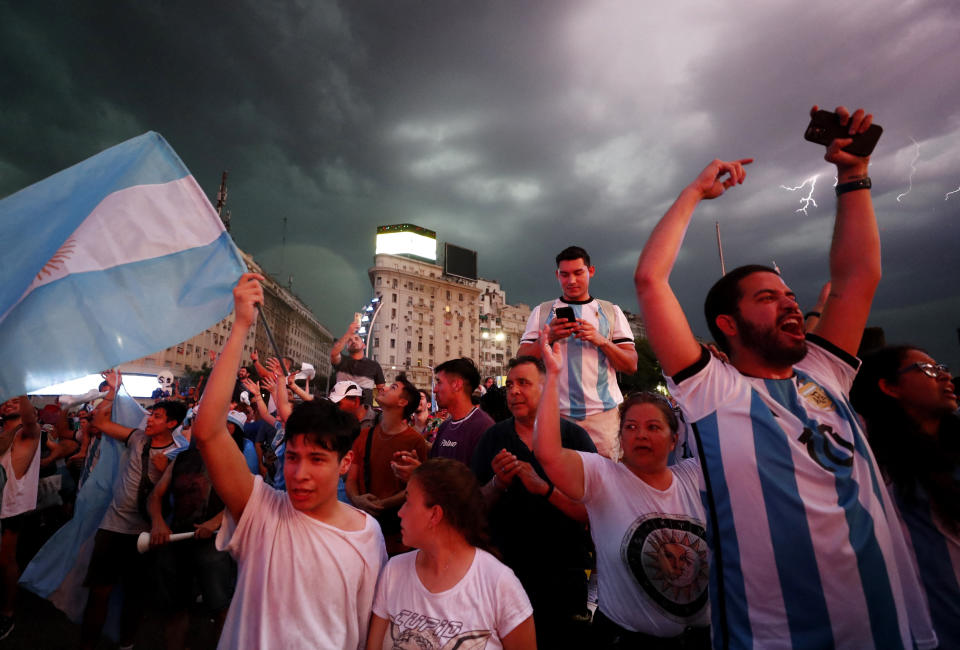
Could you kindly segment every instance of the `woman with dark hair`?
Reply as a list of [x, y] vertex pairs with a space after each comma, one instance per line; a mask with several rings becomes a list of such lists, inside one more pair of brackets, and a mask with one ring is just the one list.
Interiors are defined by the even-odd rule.
[[547, 376], [538, 410], [534, 436], [534, 453], [556, 488], [585, 506], [596, 551], [599, 601], [594, 617], [595, 646], [599, 648], [709, 648], [708, 563], [704, 510], [699, 494], [700, 468], [698, 459], [688, 459], [668, 467], [668, 455], [676, 447], [679, 422], [670, 404], [656, 393], [641, 393], [630, 397], [620, 405], [620, 444], [623, 462], [618, 463], [596, 454], [578, 452], [561, 447], [557, 393], [562, 360], [558, 350], [546, 345], [547, 335], [539, 337]]
[[387, 648], [437, 649], [451, 647], [470, 647], [513, 650], [536, 648], [535, 631], [530, 602], [514, 573], [485, 550], [483, 500], [475, 477], [467, 466], [456, 460], [438, 458], [429, 460], [415, 469], [408, 483], [406, 501], [399, 511], [403, 544], [418, 549], [392, 558], [382, 572], [378, 583], [367, 643], [368, 650]]
[[885, 478], [913, 554], [918, 575], [925, 590], [932, 620], [942, 648], [960, 648], [960, 421], [956, 414], [958, 402], [948, 370], [919, 348], [907, 346], [891, 346], [879, 350], [866, 357], [851, 391], [852, 404], [865, 420], [869, 441]]

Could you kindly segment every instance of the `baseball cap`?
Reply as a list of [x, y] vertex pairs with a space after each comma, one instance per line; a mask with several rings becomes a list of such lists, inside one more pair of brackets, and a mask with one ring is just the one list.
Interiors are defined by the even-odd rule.
[[227, 418], [227, 422], [232, 422], [237, 426], [241, 428], [245, 425], [246, 421], [246, 415], [238, 411], [232, 410], [228, 412]]
[[329, 395], [329, 399], [334, 403], [338, 403], [345, 397], [362, 397], [362, 391], [356, 383], [351, 381], [340, 381], [335, 384]]

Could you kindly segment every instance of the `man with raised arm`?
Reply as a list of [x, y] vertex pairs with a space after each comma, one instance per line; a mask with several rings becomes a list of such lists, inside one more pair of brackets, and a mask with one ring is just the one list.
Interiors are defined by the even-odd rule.
[[0, 461], [4, 482], [0, 490], [0, 574], [2, 585], [0, 600], [0, 640], [6, 638], [14, 628], [14, 613], [20, 569], [17, 559], [18, 537], [23, 530], [31, 531], [39, 527], [39, 517], [37, 511], [37, 500], [40, 470], [40, 451], [41, 431], [36, 410], [25, 395], [5, 401], [0, 407], [0, 421], [2, 425], [0, 436]]
[[349, 325], [346, 333], [333, 344], [331, 351], [331, 364], [336, 373], [336, 382], [349, 381], [357, 383], [363, 391], [363, 403], [368, 406], [372, 405], [373, 389], [382, 390], [385, 384], [385, 380], [380, 364], [375, 360], [365, 356], [366, 347], [362, 338], [357, 333], [360, 324], [355, 320]]
[[118, 371], [105, 374], [108, 385], [108, 394], [93, 413], [93, 423], [101, 432], [125, 445], [128, 450], [126, 460], [114, 485], [111, 503], [94, 537], [94, 544], [84, 584], [89, 590], [81, 627], [81, 648], [94, 648], [98, 643], [108, 612], [108, 606], [113, 589], [119, 584], [124, 586], [123, 608], [120, 624], [120, 646], [132, 645], [146, 599], [144, 579], [148, 569], [143, 557], [136, 551], [136, 542], [140, 533], [150, 531], [152, 526], [143, 509], [150, 491], [163, 475], [165, 453], [175, 446], [173, 432], [183, 423], [187, 407], [180, 401], [162, 400], [155, 403], [143, 429], [136, 429], [121, 425], [111, 419], [111, 410], [122, 380]]
[[[774, 270], [760, 266], [739, 267], [723, 277], [708, 291], [705, 308], [709, 329], [731, 364], [722, 363], [698, 344], [668, 281], [692, 213], [700, 200], [716, 198], [744, 179], [749, 158], [731, 162], [714, 160], [680, 195], [655, 228], [640, 257], [634, 280], [648, 336], [670, 386], [693, 427], [700, 449], [711, 546], [710, 591], [714, 647], [791, 647], [795, 648], [934, 647], [936, 643], [911, 566], [903, 564], [905, 545], [899, 529], [887, 520], [892, 509], [875, 462], [847, 398], [859, 361], [855, 355], [880, 275], [880, 244], [870, 195], [869, 160], [842, 151], [853, 141], [846, 137], [830, 143], [824, 159], [836, 165], [838, 204], [830, 256], [831, 290], [816, 328], [806, 336], [795, 295]], [[836, 114], [851, 136], [867, 131], [873, 116], [839, 107]]]
[[287, 492], [276, 491], [248, 471], [243, 455], [227, 431], [226, 418], [245, 337], [257, 318], [257, 306], [263, 302], [262, 276], [244, 273], [234, 290], [235, 323], [211, 375], [192, 431], [214, 487], [227, 508], [216, 547], [230, 551], [240, 566], [237, 585], [219, 644], [220, 648], [292, 647], [357, 648], [364, 645], [377, 578], [386, 556], [381, 530], [373, 517], [337, 500], [338, 479], [351, 465], [350, 445], [358, 422], [325, 399], [298, 404], [286, 421], [284, 475]]

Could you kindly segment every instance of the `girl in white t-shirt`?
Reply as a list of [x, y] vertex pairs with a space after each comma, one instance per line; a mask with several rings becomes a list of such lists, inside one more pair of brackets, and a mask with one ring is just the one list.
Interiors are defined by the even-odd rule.
[[430, 459], [415, 470], [408, 484], [406, 501], [399, 511], [403, 544], [419, 549], [392, 558], [381, 573], [374, 602], [367, 644], [368, 650], [387, 648], [438, 649], [452, 647], [468, 647], [487, 650], [536, 648], [535, 631], [531, 605], [520, 583], [511, 570], [477, 545], [482, 544], [483, 502], [476, 480], [467, 466], [455, 459]]
[[709, 613], [708, 600], [709, 558], [705, 530], [705, 515], [699, 493], [699, 460], [689, 459], [668, 467], [668, 456], [677, 443], [678, 419], [667, 401], [652, 392], [634, 395], [621, 404], [620, 440], [622, 463], [561, 447], [557, 389], [561, 365], [560, 351], [546, 345], [547, 335], [539, 337], [547, 376], [538, 410], [534, 434], [534, 453], [556, 488], [586, 506], [597, 557], [599, 601], [593, 624], [596, 647], [613, 648], [656, 647], [709, 648]]

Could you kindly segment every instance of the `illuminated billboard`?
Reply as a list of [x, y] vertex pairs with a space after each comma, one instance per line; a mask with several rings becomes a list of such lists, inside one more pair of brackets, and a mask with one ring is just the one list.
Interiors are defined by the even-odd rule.
[[435, 262], [437, 258], [436, 243], [436, 232], [410, 224], [397, 224], [378, 227], [376, 237], [376, 254], [409, 255]]

